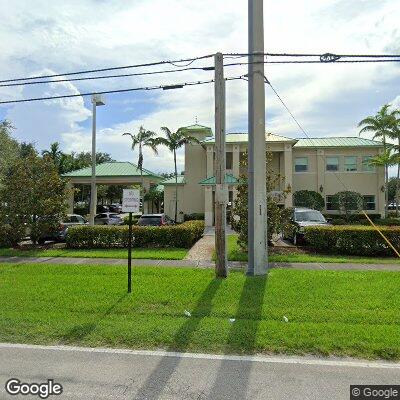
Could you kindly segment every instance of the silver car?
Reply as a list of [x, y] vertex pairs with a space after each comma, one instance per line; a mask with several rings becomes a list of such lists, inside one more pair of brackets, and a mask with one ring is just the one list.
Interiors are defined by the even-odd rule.
[[320, 211], [308, 208], [295, 208], [293, 215], [293, 221], [296, 227], [295, 231], [290, 239], [291, 239], [294, 245], [297, 245], [300, 241], [304, 240], [304, 235], [305, 227], [310, 226], [316, 226], [327, 225], [328, 223], [327, 221]]
[[101, 213], [96, 215], [94, 219], [95, 226], [96, 225], [121, 225], [123, 224], [123, 220], [118, 214], [110, 212], [104, 212], [106, 213]]

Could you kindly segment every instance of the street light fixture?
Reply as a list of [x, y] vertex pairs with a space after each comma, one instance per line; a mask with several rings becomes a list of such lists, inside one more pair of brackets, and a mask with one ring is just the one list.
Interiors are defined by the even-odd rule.
[[104, 97], [99, 94], [93, 94], [91, 99], [92, 105], [92, 155], [91, 159], [92, 163], [91, 186], [90, 207], [90, 215], [89, 222], [91, 226], [94, 226], [94, 218], [96, 213], [97, 203], [97, 198], [96, 175], [96, 107], [105, 105]]

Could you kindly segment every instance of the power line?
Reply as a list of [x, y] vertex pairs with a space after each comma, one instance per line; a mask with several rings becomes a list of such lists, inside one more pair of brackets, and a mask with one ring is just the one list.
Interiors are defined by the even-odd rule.
[[65, 79], [34, 81], [25, 82], [11, 83], [0, 84], [0, 87], [8, 87], [30, 85], [45, 84], [49, 83], [68, 82], [81, 81], [90, 80], [105, 79], [125, 77], [141, 76], [161, 74], [164, 74], [197, 70], [210, 71], [214, 69], [214, 67], [186, 67], [188, 68], [183, 68], [171, 70], [164, 70], [154, 71], [135, 73], [124, 74], [108, 75], [97, 76], [91, 77], [86, 77]]
[[[214, 78], [209, 80], [188, 82], [174, 84], [149, 86], [145, 87], [141, 87], [122, 89], [90, 92], [84, 93], [65, 95], [52, 96], [31, 98], [25, 99], [14, 100], [4, 101], [0, 101], [0, 105], [5, 104], [10, 104], [40, 101], [58, 99], [70, 98], [90, 96], [96, 94], [108, 94], [130, 92], [137, 91], [166, 90], [179, 89], [183, 88], [187, 86], [194, 86], [212, 83], [214, 82]], [[237, 77], [228, 77], [224, 79], [227, 81], [229, 81], [242, 79], [242, 75]]]
[[29, 77], [8, 79], [6, 80], [0, 80], [0, 83], [14, 82], [21, 81], [41, 79], [67, 76], [85, 74], [92, 73], [109, 71], [134, 68], [155, 66], [168, 64], [172, 65], [176, 67], [183, 67], [177, 63], [188, 63], [183, 66], [184, 67], [188, 66], [197, 60], [201, 60], [210, 58], [214, 55], [205, 55], [198, 57], [184, 59], [172, 60], [167, 60], [155, 62], [138, 64], [123, 66], [103, 68], [100, 69], [84, 70], [74, 72], [70, 72], [59, 74], [50, 74], [46, 75]]
[[323, 53], [271, 53], [265, 52], [267, 53], [226, 53], [223, 55], [232, 58], [237, 57], [235, 58], [246, 57], [252, 55], [261, 55], [275, 57], [320, 57], [328, 55], [332, 55], [336, 57], [343, 58], [400, 58], [400, 54], [345, 54]]

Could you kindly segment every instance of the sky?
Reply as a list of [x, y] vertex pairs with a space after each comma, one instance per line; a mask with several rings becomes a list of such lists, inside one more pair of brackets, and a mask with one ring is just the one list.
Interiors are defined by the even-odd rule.
[[[16, 1], [0, 0], [0, 13], [7, 16], [0, 26], [0, 80], [31, 76], [127, 65], [156, 61], [195, 57], [220, 51], [224, 53], [247, 52], [247, 1], [187, 0], [68, 0], [20, 0]], [[400, 53], [400, 7], [397, 0], [325, 0], [281, 1], [264, 0], [265, 52], [360, 54]], [[311, 137], [358, 135], [357, 123], [366, 116], [373, 114], [386, 102], [400, 107], [400, 64], [266, 65], [266, 75]], [[97, 109], [97, 150], [110, 153], [117, 161], [137, 161], [137, 153], [131, 150], [129, 137], [121, 135], [125, 132], [136, 132], [141, 125], [160, 134], [160, 127], [167, 126], [172, 130], [198, 122], [214, 128], [214, 89], [212, 85], [200, 85], [177, 90], [138, 92], [106, 95], [106, 105]], [[48, 148], [50, 143], [58, 141], [64, 152], [91, 151], [91, 106], [89, 98], [76, 98], [0, 106], [0, 119], [9, 119], [15, 127], [14, 136], [19, 140], [34, 142], [39, 150]], [[73, 81], [18, 87], [0, 87], [0, 100], [10, 100], [64, 94], [71, 94], [210, 79], [214, 72], [197, 70], [171, 74], [89, 81]], [[226, 92], [227, 132], [247, 132], [247, 87], [244, 81], [227, 82]], [[304, 136], [267, 86], [266, 91], [266, 130], [274, 133], [295, 138]], [[144, 156], [144, 167], [155, 172], [173, 172], [173, 158], [167, 149], [161, 147], [158, 156], [146, 150]], [[246, 73], [246, 66], [225, 68], [225, 76], [234, 76]], [[179, 170], [183, 170], [184, 158], [181, 150], [178, 155]], [[198, 66], [211, 66], [211, 59], [194, 64]]]

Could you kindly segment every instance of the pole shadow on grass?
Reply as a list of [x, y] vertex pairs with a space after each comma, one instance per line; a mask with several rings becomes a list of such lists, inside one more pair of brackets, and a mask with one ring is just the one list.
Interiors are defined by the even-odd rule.
[[[267, 282], [267, 276], [257, 277], [252, 277], [246, 276], [234, 322], [231, 327], [228, 336], [225, 349], [225, 353], [235, 353], [240, 352], [246, 354], [252, 354], [257, 352], [257, 334], [262, 313]], [[252, 367], [252, 363], [248, 361], [242, 361], [222, 360], [213, 386], [208, 397], [209, 400], [226, 399], [235, 400], [245, 400]]]
[[[171, 344], [166, 351], [186, 351], [195, 332], [196, 332], [202, 319], [210, 315], [212, 308], [212, 301], [221, 285], [222, 279], [215, 279], [211, 281], [202, 294], [192, 312], [192, 316], [186, 320], [176, 333]], [[134, 399], [153, 400], [158, 399], [165, 388], [169, 380], [176, 369], [180, 361], [179, 357], [164, 356], [142, 386], [138, 391]]]
[[100, 322], [107, 318], [115, 309], [129, 294], [125, 293], [118, 298], [105, 312], [101, 314], [98, 318], [96, 317], [95, 321], [82, 324], [75, 325], [69, 330], [61, 337], [62, 341], [66, 343], [73, 343], [82, 340], [89, 335], [96, 329]]

